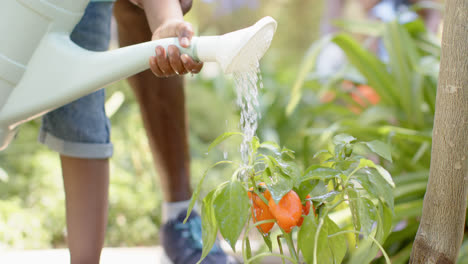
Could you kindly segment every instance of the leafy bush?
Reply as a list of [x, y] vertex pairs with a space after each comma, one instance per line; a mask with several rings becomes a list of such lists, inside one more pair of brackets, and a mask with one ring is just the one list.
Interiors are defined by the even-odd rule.
[[[294, 152], [286, 148], [280, 148], [276, 143], [270, 142], [260, 143], [256, 137], [252, 140], [248, 164], [240, 164], [226, 159], [212, 165], [228, 164], [233, 165], [234, 171], [230, 181], [223, 182], [205, 196], [202, 203], [203, 249], [202, 259], [209, 253], [219, 231], [234, 250], [243, 229], [247, 229], [242, 240], [242, 253], [244, 261], [248, 263], [262, 257], [272, 255], [287, 259], [294, 263], [341, 263], [346, 253], [347, 244], [343, 235], [347, 233], [357, 234], [348, 241], [350, 250], [355, 252], [350, 257], [354, 263], [366, 263], [373, 259], [389, 233], [392, 225], [393, 203], [392, 188], [394, 184], [390, 174], [381, 166], [361, 154], [369, 152], [391, 161], [390, 147], [380, 141], [358, 142], [351, 136], [343, 134], [335, 136], [329, 150], [318, 152], [315, 156], [317, 163], [302, 171], [300, 165], [294, 162]], [[262, 225], [268, 223], [277, 223], [282, 234], [275, 237], [281, 254], [273, 254], [272, 239], [269, 229], [265, 227], [259, 230], [271, 253], [263, 253], [252, 255], [249, 239], [249, 230], [254, 226]], [[352, 218], [352, 228], [346, 228], [346, 223], [339, 227], [330, 217], [332, 213], [339, 210], [350, 210]], [[262, 202], [247, 198], [257, 195], [266, 205], [260, 211], [252, 209], [252, 218], [261, 217], [258, 222], [254, 219], [255, 224], [249, 222], [251, 208]], [[193, 195], [187, 218], [198, 197], [204, 183], [203, 177]], [[219, 137], [210, 145], [210, 149], [231, 136], [243, 134], [237, 133], [225, 133]], [[305, 212], [301, 203], [313, 201], [316, 214]], [[286, 241], [290, 256], [283, 254], [281, 239]], [[262, 218], [262, 210], [271, 211], [274, 217]], [[297, 230], [297, 243], [293, 239], [292, 226]], [[268, 194], [259, 188], [259, 182], [268, 190]], [[280, 208], [284, 199], [288, 199], [287, 206]], [[302, 210], [304, 221], [299, 222]], [[391, 262], [383, 251], [386, 261]]]
[[[299, 72], [288, 103], [286, 116], [301, 119], [298, 138], [304, 142], [315, 142], [316, 146], [322, 146], [328, 144], [336, 133], [346, 133], [357, 135], [363, 140], [379, 139], [392, 146], [393, 164], [383, 163], [394, 177], [396, 187], [394, 191], [395, 203], [395, 216], [392, 231], [384, 245], [391, 258], [393, 263], [407, 263], [418, 226], [422, 208], [422, 204], [429, 173], [433, 122], [440, 57], [440, 45], [438, 39], [426, 31], [420, 19], [404, 25], [395, 22], [358, 24], [347, 21], [340, 23], [345, 29], [353, 33], [371, 33], [373, 37], [381, 37], [389, 58], [383, 59], [376, 56], [373, 51], [364, 48], [346, 32], [326, 37], [311, 46]], [[323, 77], [317, 74], [316, 62], [322, 48], [329, 43], [334, 43], [343, 51], [347, 59], [342, 68], [330, 76]], [[362, 93], [359, 88], [364, 85], [371, 88], [380, 99], [378, 103], [372, 103], [368, 94]], [[311, 158], [304, 147], [301, 154], [306, 165]], [[460, 261], [467, 256], [461, 251]]]

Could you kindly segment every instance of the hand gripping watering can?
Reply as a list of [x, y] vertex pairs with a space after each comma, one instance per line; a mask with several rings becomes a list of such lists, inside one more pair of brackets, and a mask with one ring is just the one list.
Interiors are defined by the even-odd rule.
[[111, 83], [135, 74], [149, 68], [148, 60], [158, 45], [164, 46], [175, 45], [183, 52], [200, 61], [207, 62], [218, 62], [226, 74], [247, 69], [258, 62], [268, 48], [276, 28], [276, 21], [270, 17], [265, 17], [250, 27], [219, 36], [193, 37], [192, 46], [186, 49], [179, 47], [177, 38], [171, 38], [148, 42], [104, 52], [95, 52], [86, 50], [73, 43], [70, 39], [70, 34], [83, 15], [89, 0], [1, 0], [0, 17], [3, 21], [0, 25], [0, 34], [3, 38], [0, 42], [0, 150], [5, 149], [13, 138], [19, 125], [99, 89]]

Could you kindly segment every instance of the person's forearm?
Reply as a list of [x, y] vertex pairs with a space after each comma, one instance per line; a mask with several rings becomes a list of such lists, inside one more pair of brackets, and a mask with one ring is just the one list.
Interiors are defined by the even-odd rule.
[[179, 0], [141, 0], [142, 5], [145, 11], [147, 19], [152, 33], [161, 25], [169, 20], [178, 19], [182, 20], [183, 16], [182, 9]]

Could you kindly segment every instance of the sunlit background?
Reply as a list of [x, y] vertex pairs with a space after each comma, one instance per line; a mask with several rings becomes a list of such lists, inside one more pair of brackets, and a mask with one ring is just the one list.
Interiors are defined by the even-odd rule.
[[[394, 152], [394, 163], [387, 165], [397, 184], [395, 210], [400, 228], [385, 246], [391, 256], [408, 255], [415, 235], [429, 168], [433, 106], [430, 98], [435, 89], [439, 57], [437, 39], [429, 44], [434, 45], [432, 52], [427, 46], [422, 52], [428, 70], [422, 74], [425, 93], [421, 108], [422, 124], [413, 125], [400, 110], [401, 104], [387, 105], [385, 109], [365, 106], [357, 112], [346, 106], [350, 97], [342, 89], [341, 84], [346, 75], [337, 72], [332, 81], [318, 83], [314, 78], [313, 70], [306, 67], [314, 42], [321, 38], [320, 24], [326, 0], [195, 0], [192, 10], [186, 17], [199, 35], [218, 35], [249, 26], [264, 16], [272, 16], [279, 24], [271, 46], [260, 63], [264, 88], [259, 92], [261, 118], [257, 135], [262, 140], [271, 140], [294, 150], [300, 163], [306, 166], [316, 150], [326, 147], [332, 134], [345, 131], [362, 140], [380, 139], [391, 144]], [[40, 120], [35, 120], [22, 126], [18, 136], [6, 151], [0, 153], [0, 248], [31, 249], [66, 247], [65, 212], [63, 186], [58, 155], [37, 142]], [[111, 161], [111, 174], [109, 216], [106, 243], [108, 247], [157, 245], [162, 195], [136, 101], [126, 81], [120, 81], [108, 87], [106, 108], [112, 123], [112, 139], [115, 151]], [[194, 186], [208, 167], [225, 157], [239, 161], [239, 141], [231, 140], [207, 154], [208, 145], [221, 133], [238, 130], [239, 116], [235, 92], [230, 76], [224, 76], [217, 65], [206, 64], [200, 75], [186, 77], [186, 101], [189, 120], [192, 182]], [[370, 25], [364, 29], [379, 31], [371, 22], [365, 22], [365, 12], [356, 1], [347, 0], [343, 18]], [[205, 190], [209, 190], [230, 176], [231, 169], [219, 168], [209, 172]], [[286, 108], [291, 98], [292, 89], [301, 76], [302, 93], [292, 114], [286, 114]], [[368, 37], [361, 32], [352, 36], [365, 45]], [[336, 96], [336, 100], [323, 100], [329, 91]], [[415, 38], [415, 46], [423, 42]], [[116, 48], [115, 36], [111, 47]], [[355, 31], [345, 25], [346, 31]], [[388, 124], [402, 130], [393, 130]], [[462, 254], [466, 254], [466, 242]]]

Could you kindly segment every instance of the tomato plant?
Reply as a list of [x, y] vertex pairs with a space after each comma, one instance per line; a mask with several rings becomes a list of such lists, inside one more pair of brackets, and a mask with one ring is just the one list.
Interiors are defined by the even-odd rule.
[[[389, 260], [381, 245], [391, 231], [393, 211], [393, 181], [388, 171], [378, 164], [378, 156], [392, 162], [390, 148], [381, 141], [360, 142], [350, 135], [342, 134], [334, 137], [333, 144], [326, 150], [319, 151], [314, 157], [315, 164], [303, 170], [294, 159], [294, 152], [271, 142], [260, 142], [255, 136], [250, 145], [249, 164], [240, 164], [227, 160], [223, 160], [213, 165], [228, 164], [233, 165], [234, 171], [230, 180], [221, 184], [213, 190], [203, 199], [201, 207], [203, 248], [202, 260], [214, 244], [218, 230], [234, 251], [237, 240], [242, 240], [242, 256], [245, 263], [250, 263], [260, 258], [271, 255], [296, 263], [324, 264], [331, 263], [342, 263], [345, 257], [352, 263], [369, 263], [380, 250], [388, 264]], [[252, 254], [248, 233], [254, 227], [258, 228], [270, 252]], [[207, 170], [193, 194], [187, 217], [190, 213], [200, 193]], [[219, 137], [210, 145], [209, 150], [233, 135], [243, 135], [240, 133], [225, 133]], [[283, 250], [284, 241], [290, 253], [286, 255]], [[243, 238], [239, 237], [245, 228]]]

